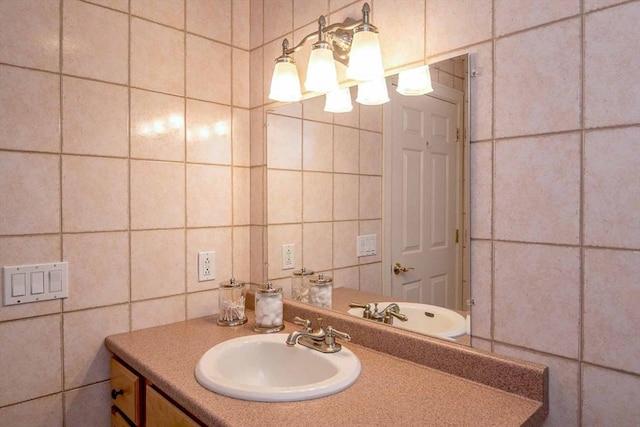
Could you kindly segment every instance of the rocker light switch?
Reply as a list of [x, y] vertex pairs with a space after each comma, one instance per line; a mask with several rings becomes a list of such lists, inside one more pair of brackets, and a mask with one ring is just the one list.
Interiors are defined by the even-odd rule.
[[59, 263], [40, 264], [16, 266], [8, 266], [3, 268], [3, 306], [64, 298], [68, 297], [68, 276], [67, 272], [68, 262], [57, 262]]

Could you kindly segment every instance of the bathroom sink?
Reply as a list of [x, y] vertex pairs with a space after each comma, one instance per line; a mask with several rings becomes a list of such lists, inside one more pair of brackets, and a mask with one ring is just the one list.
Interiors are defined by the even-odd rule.
[[[415, 303], [399, 302], [400, 313], [405, 314], [409, 319], [405, 322], [394, 319], [393, 326], [403, 329], [424, 334], [447, 339], [452, 339], [463, 335], [467, 333], [467, 323], [465, 318], [457, 312], [442, 307], [425, 304]], [[353, 308], [348, 310], [348, 314], [359, 317], [363, 315], [363, 308]], [[381, 310], [387, 307], [392, 302], [378, 302], [378, 309]], [[430, 312], [433, 316], [425, 315]]]
[[239, 399], [254, 401], [296, 401], [313, 399], [335, 394], [351, 386], [359, 376], [361, 367], [359, 359], [349, 350], [345, 348], [336, 353], [326, 354], [298, 345], [289, 348], [285, 343], [288, 334], [270, 334], [268, 335], [254, 335], [236, 338], [218, 344], [207, 351], [201, 358], [196, 367], [196, 379], [205, 388], [220, 394]]

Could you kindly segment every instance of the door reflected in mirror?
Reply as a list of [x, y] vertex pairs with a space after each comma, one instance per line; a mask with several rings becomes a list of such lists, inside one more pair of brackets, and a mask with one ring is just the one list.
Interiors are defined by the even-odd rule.
[[[430, 65], [433, 92], [425, 95], [405, 96], [396, 93], [398, 76], [386, 77], [390, 102], [381, 106], [368, 106], [353, 102], [353, 110], [346, 113], [329, 113], [324, 111], [325, 96], [311, 98], [270, 111], [266, 113], [267, 135], [266, 199], [268, 279], [290, 298], [293, 273], [304, 268], [333, 279], [334, 288], [332, 309], [347, 312], [350, 302], [373, 303], [401, 302], [444, 307], [465, 319], [465, 333], [452, 338], [429, 332], [425, 334], [468, 344], [469, 257], [468, 232], [469, 222], [468, 57], [464, 55]], [[351, 98], [355, 101], [356, 87], [351, 87]], [[421, 330], [412, 319], [413, 332]], [[403, 327], [397, 319], [391, 327]], [[423, 314], [425, 321], [434, 320]]]

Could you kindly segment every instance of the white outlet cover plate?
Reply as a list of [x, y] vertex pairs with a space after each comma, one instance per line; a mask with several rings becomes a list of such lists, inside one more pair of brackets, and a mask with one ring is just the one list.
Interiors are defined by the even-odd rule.
[[198, 252], [198, 280], [199, 282], [215, 280], [215, 251], [207, 251], [203, 252]]
[[293, 269], [295, 265], [295, 253], [294, 244], [284, 244], [282, 247], [282, 269], [285, 270], [289, 269]]

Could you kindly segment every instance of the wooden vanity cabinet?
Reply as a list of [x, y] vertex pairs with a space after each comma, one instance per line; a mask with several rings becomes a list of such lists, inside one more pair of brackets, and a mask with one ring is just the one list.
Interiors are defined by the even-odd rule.
[[111, 427], [198, 427], [202, 425], [191, 417], [165, 397], [143, 377], [117, 359], [112, 358], [110, 379], [111, 395], [113, 405], [111, 409]]

